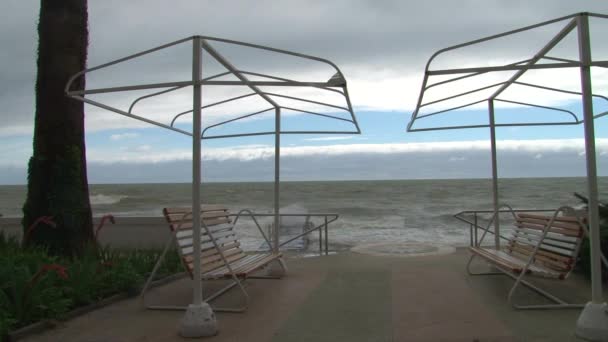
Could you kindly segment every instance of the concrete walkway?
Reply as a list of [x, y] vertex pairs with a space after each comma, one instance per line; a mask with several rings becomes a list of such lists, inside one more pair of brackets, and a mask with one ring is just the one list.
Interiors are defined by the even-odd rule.
[[[288, 260], [289, 275], [281, 280], [248, 280], [248, 291], [251, 298], [249, 308], [245, 313], [217, 313], [220, 334], [204, 340], [215, 342], [236, 341], [333, 341], [577, 341], [573, 333], [579, 310], [528, 311], [514, 311], [505, 299], [512, 281], [505, 276], [471, 277], [466, 274], [465, 267], [468, 255], [466, 250], [458, 250], [454, 253], [440, 256], [408, 257], [380, 257], [347, 252], [335, 255], [312, 258], [292, 258]], [[183, 313], [176, 311], [154, 311], [142, 309], [137, 299], [120, 302], [66, 322], [59, 327], [39, 335], [29, 337], [24, 341], [175, 341], [184, 340], [177, 335], [177, 327]], [[188, 305], [191, 295], [189, 280], [183, 279], [152, 290], [149, 301], [158, 303]], [[554, 281], [549, 284], [569, 299], [584, 302], [589, 293], [587, 281], [575, 276], [564, 282]], [[217, 305], [228, 305], [239, 300], [235, 290], [219, 299]], [[523, 289], [518, 299], [535, 301], [539, 300], [535, 294]]]

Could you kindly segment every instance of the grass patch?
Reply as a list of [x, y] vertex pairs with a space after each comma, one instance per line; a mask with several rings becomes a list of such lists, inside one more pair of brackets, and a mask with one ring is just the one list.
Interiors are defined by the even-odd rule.
[[[43, 248], [22, 248], [19, 241], [0, 232], [0, 338], [5, 337], [8, 332], [44, 319], [61, 319], [64, 314], [73, 309], [96, 302], [112, 295], [125, 292], [136, 294], [148, 276], [162, 251], [155, 249], [116, 249], [108, 247], [89, 248], [83, 257], [73, 259], [52, 256]], [[175, 251], [169, 251], [157, 274], [158, 279], [184, 270]]]

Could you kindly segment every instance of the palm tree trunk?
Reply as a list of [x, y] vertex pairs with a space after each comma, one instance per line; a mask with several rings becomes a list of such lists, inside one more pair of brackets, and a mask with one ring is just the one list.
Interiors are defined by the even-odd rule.
[[[24, 244], [41, 244], [49, 247], [50, 251], [57, 254], [78, 254], [93, 238], [92, 219], [88, 188], [84, 136], [84, 103], [65, 97], [64, 88], [70, 76], [86, 67], [88, 36], [87, 20], [88, 22], [87, 0], [41, 0], [38, 28], [39, 41], [38, 50], [36, 92], [36, 104], [33, 155], [29, 161], [28, 184], [28, 195], [23, 209], [24, 213], [23, 225], [26, 230], [39, 216], [52, 216], [57, 226], [53, 228], [43, 224], [31, 232], [29, 241]], [[80, 89], [84, 88], [84, 78], [76, 80], [74, 86]]]

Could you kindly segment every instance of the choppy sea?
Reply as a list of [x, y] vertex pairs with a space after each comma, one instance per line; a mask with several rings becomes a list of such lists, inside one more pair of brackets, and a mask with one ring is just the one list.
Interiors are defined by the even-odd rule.
[[[463, 210], [488, 209], [492, 208], [491, 179], [464, 179], [460, 180], [418, 180], [285, 182], [281, 183], [281, 207], [291, 206], [305, 209], [310, 213], [336, 213], [340, 215], [339, 219], [331, 225], [330, 242], [349, 246], [368, 243], [390, 241], [429, 242], [451, 245], [464, 245], [468, 243], [468, 226], [454, 219], [453, 215]], [[161, 216], [161, 209], [166, 206], [189, 206], [192, 185], [185, 183], [175, 184], [103, 184], [90, 186], [90, 198], [95, 216], [110, 213], [116, 216]], [[500, 201], [516, 208], [556, 208], [562, 205], [579, 205], [579, 201], [572, 195], [575, 191], [586, 195], [586, 178], [522, 178], [518, 179], [501, 179], [499, 183]], [[257, 213], [271, 213], [273, 206], [273, 183], [210, 183], [201, 185], [204, 203], [219, 203], [227, 206], [234, 212], [247, 207]], [[20, 216], [26, 193], [26, 186], [0, 186], [0, 213], [5, 217]], [[600, 199], [608, 199], [608, 177], [602, 177], [599, 185]]]

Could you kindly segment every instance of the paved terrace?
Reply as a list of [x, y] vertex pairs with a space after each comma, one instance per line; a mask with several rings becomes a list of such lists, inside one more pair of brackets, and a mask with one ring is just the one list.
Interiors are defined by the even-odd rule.
[[[219, 335], [204, 340], [212, 342], [239, 341], [316, 341], [350, 341], [354, 342], [389, 341], [577, 341], [573, 334], [579, 310], [515, 311], [505, 300], [512, 281], [504, 276], [469, 277], [465, 270], [468, 253], [465, 249], [458, 249], [455, 253], [436, 256], [402, 257], [387, 257], [366, 255], [348, 252], [322, 257], [288, 259], [289, 275], [281, 280], [248, 280], [248, 288], [251, 298], [249, 309], [244, 313], [217, 313]], [[119, 302], [64, 323], [59, 327], [39, 335], [28, 337], [26, 341], [174, 341], [187, 340], [177, 336], [177, 327], [184, 312], [142, 310], [136, 298]], [[159, 304], [188, 304], [191, 296], [189, 279], [183, 279], [151, 290], [150, 301]], [[566, 281], [550, 281], [553, 289], [567, 299], [585, 301], [589, 294], [587, 281], [575, 274]], [[543, 301], [537, 295], [522, 287], [519, 297], [524, 300]], [[218, 300], [218, 304], [228, 304], [238, 298], [233, 290]], [[487, 267], [481, 262], [476, 265], [481, 268]]]

